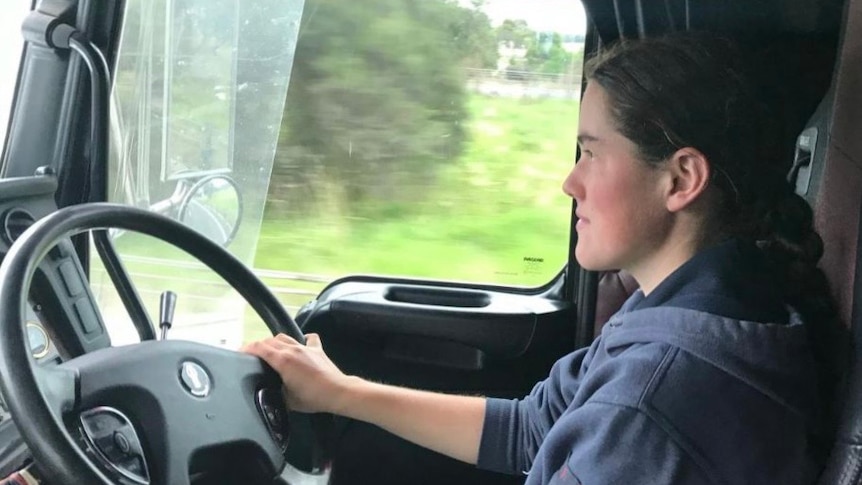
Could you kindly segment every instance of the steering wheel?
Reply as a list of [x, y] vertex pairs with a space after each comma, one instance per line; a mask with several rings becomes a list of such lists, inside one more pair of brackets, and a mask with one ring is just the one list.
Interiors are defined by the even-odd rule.
[[95, 351], [52, 367], [38, 366], [31, 356], [23, 323], [29, 287], [38, 264], [51, 248], [67, 236], [93, 229], [118, 228], [147, 234], [187, 251], [222, 277], [250, 303], [274, 334], [281, 331], [304, 343], [303, 334], [275, 297], [247, 267], [220, 246], [178, 222], [147, 211], [116, 204], [98, 203], [66, 207], [36, 222], [16, 240], [0, 266], [0, 388], [19, 431], [51, 483], [190, 485], [189, 464], [202, 470], [226, 455], [256, 462], [270, 480], [284, 468], [286, 411], [281, 398], [281, 380], [273, 370], [253, 356], [188, 341], [150, 341]]

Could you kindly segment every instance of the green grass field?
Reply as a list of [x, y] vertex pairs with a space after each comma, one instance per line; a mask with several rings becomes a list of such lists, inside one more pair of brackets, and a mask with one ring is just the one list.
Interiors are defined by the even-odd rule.
[[[471, 97], [468, 147], [460, 159], [444, 167], [434, 186], [424, 187], [424, 200], [409, 207], [392, 207], [377, 211], [394, 217], [377, 219], [343, 217], [339, 211], [303, 220], [274, 220], [265, 214], [254, 267], [329, 275], [333, 277], [359, 273], [380, 274], [529, 286], [545, 283], [562, 267], [566, 258], [571, 201], [560, 191], [562, 181], [573, 162], [577, 124], [578, 103], [573, 101], [494, 98], [478, 96]], [[527, 262], [524, 258], [542, 258], [542, 263]]]

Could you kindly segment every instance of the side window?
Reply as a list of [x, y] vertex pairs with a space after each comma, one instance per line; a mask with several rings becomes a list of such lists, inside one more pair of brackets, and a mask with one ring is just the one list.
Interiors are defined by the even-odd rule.
[[7, 124], [9, 119], [24, 42], [21, 33], [21, 25], [25, 17], [31, 8], [31, 0], [13, 0], [4, 5], [4, 12], [0, 19], [0, 60], [0, 155], [4, 150], [7, 133]]
[[502, 0], [367, 0], [348, 2], [307, 0], [255, 262], [257, 268], [280, 271], [282, 279], [270, 279], [275, 288], [306, 293], [294, 299], [294, 307], [320, 288], [319, 282], [350, 274], [373, 274], [533, 287], [547, 282], [565, 266], [572, 202], [560, 192], [561, 183], [574, 159], [582, 72], [585, 17], [580, 2], [549, 0], [520, 1]]
[[[335, 278], [358, 273], [531, 287], [549, 282], [565, 265], [572, 203], [559, 188], [574, 159], [586, 19], [579, 2], [558, 0], [358, 0], [350, 2], [285, 0], [128, 0], [114, 78], [111, 119], [110, 200], [148, 208], [182, 221], [224, 245], [268, 283], [292, 314]], [[175, 335], [231, 347], [260, 333], [239, 297], [197, 263], [141, 236], [115, 233], [115, 241], [151, 316], [158, 314], [159, 294], [167, 289], [179, 293]], [[96, 263], [91, 273], [114, 343], [135, 339], [105, 270]]]

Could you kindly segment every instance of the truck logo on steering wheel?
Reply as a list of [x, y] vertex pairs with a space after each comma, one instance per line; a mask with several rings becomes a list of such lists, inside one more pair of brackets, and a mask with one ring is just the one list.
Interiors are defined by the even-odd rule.
[[208, 374], [204, 368], [196, 363], [187, 361], [182, 363], [180, 374], [180, 380], [188, 392], [197, 397], [205, 397], [210, 393], [211, 387], [211, 380]]

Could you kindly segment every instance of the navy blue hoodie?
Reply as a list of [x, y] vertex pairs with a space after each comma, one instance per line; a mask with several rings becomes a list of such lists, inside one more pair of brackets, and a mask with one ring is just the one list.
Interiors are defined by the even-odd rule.
[[478, 467], [509, 473], [528, 473], [527, 484], [648, 484], [781, 485], [812, 484], [816, 470], [809, 449], [809, 433], [815, 428], [818, 407], [814, 364], [807, 341], [806, 330], [797, 313], [786, 307], [769, 279], [758, 248], [736, 241], [729, 241], [701, 252], [657, 286], [647, 298], [638, 290], [610, 320], [592, 345], [558, 360], [548, 377], [522, 400], [488, 399], [478, 463]]

